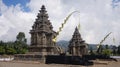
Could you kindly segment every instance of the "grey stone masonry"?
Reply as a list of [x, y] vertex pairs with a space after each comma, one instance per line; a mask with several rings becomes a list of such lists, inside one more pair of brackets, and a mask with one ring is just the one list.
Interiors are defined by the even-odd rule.
[[82, 40], [81, 36], [78, 29], [77, 28], [76, 26], [73, 36], [72, 37], [72, 38], [69, 43], [68, 48], [69, 53], [74, 56], [79, 56], [86, 55], [88, 52], [87, 53], [88, 49], [88, 45], [84, 42], [86, 41]]
[[32, 27], [32, 30], [30, 30], [31, 38], [31, 44], [29, 48], [29, 52], [31, 53], [35, 53], [43, 55], [50, 55], [57, 54], [56, 45], [52, 40], [56, 35], [56, 33], [57, 32], [53, 31], [53, 27], [50, 21], [51, 20], [48, 20], [49, 17], [47, 13], [46, 9], [44, 5], [43, 4], [40, 11], [39, 9], [39, 12], [37, 16], [37, 18]]

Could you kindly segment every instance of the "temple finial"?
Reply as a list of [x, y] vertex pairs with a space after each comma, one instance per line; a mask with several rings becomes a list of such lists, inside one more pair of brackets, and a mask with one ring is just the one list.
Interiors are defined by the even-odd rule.
[[40, 12], [45, 13], [47, 12], [45, 7], [46, 6], [42, 5]]
[[42, 5], [41, 10], [44, 9], [46, 8], [44, 7], [46, 6]]

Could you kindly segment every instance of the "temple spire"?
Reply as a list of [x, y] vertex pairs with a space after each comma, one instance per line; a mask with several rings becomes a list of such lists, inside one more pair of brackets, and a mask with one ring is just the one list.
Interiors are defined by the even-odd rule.
[[82, 40], [81, 36], [77, 27], [76, 27], [74, 32], [73, 35], [72, 39], [70, 41], [68, 46], [69, 50], [68, 50], [70, 54], [72, 54], [74, 56], [81, 56], [87, 54], [87, 45], [84, 40]]
[[78, 28], [76, 26], [74, 33], [75, 34], [80, 34]]
[[43, 55], [48, 55], [57, 54], [57, 52], [55, 51], [57, 51], [55, 47], [56, 47], [56, 44], [52, 41], [53, 37], [56, 37], [56, 32], [51, 28], [53, 28], [51, 23], [49, 19], [48, 21], [48, 15], [46, 9], [44, 5], [43, 4], [40, 11], [39, 9], [39, 12], [37, 16], [37, 18], [34, 23], [32, 27], [32, 30], [30, 30], [31, 38], [31, 45], [29, 49], [30, 52], [37, 53]]
[[43, 14], [47, 12], [45, 7], [46, 6], [42, 5], [40, 12], [41, 13]]
[[53, 29], [52, 25], [49, 19], [48, 20], [49, 17], [47, 13], [46, 9], [44, 5], [42, 5], [41, 9], [40, 9], [38, 14], [37, 17], [37, 18], [33, 26], [31, 27], [34, 29], [43, 30], [41, 31], [52, 33], [52, 29]]
[[82, 40], [81, 35], [79, 32], [78, 28], [76, 26], [72, 39], [81, 40]]
[[44, 5], [42, 5], [41, 9], [40, 9], [38, 14], [37, 17], [36, 21], [42, 22], [46, 21], [44, 22], [47, 22], [49, 17], [47, 13], [46, 9]]

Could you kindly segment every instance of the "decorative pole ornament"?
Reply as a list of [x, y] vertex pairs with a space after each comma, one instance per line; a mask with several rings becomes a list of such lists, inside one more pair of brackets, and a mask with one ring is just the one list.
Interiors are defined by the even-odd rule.
[[72, 14], [77, 13], [81, 13], [79, 11], [75, 11], [71, 13], [64, 19], [64, 21], [59, 28], [59, 31], [58, 29], [56, 37], [52, 39], [54, 43], [55, 42], [57, 41], [57, 37], [64, 27], [64, 26], [67, 22], [69, 18], [70, 18]]
[[116, 44], [116, 39], [115, 41], [114, 32], [113, 34], [113, 43]]
[[79, 22], [78, 27], [79, 32], [80, 30], [80, 12], [79, 14], [79, 20], [78, 24]]
[[103, 40], [101, 40], [100, 45], [99, 43], [97, 47], [99, 48], [99, 47], [106, 39], [112, 32], [111, 32], [105, 36]]

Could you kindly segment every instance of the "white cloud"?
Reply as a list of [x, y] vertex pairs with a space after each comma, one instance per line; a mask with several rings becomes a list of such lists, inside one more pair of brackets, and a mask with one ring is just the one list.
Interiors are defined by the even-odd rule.
[[[2, 31], [0, 35], [0, 40], [9, 41], [17, 39], [16, 38], [16, 34], [17, 36], [18, 32], [22, 31], [23, 33], [24, 31], [27, 36], [28, 40], [30, 39], [30, 35], [28, 34], [30, 29], [31, 29], [32, 24], [34, 21], [35, 15], [29, 12], [27, 13], [28, 12], [23, 12], [20, 6], [20, 4], [15, 5], [17, 6], [12, 6], [6, 7], [8, 6], [4, 5], [4, 2], [3, 4], [1, 0], [1, 4], [2, 8], [0, 8], [2, 10], [0, 11], [2, 14], [0, 17], [0, 31]], [[3, 8], [4, 7], [6, 8]]]
[[[68, 14], [73, 11], [76, 10], [80, 11], [80, 16], [81, 30], [80, 30], [83, 40], [84, 40], [88, 43], [99, 43], [104, 37], [106, 35], [110, 32], [113, 32], [113, 34], [105, 41], [104, 44], [113, 44], [112, 39], [114, 33], [114, 35], [114, 36], [116, 40], [116, 44], [118, 45], [120, 41], [120, 33], [118, 32], [120, 27], [119, 23], [120, 21], [120, 8], [119, 10], [120, 6], [118, 1], [117, 5], [119, 5], [115, 8], [113, 8], [112, 4], [113, 4], [112, 0], [31, 0], [30, 2], [26, 4], [31, 10], [30, 12], [26, 12], [22, 11], [22, 8], [20, 4], [18, 4], [15, 6], [6, 6], [6, 5], [0, 1], [0, 13], [2, 14], [0, 17], [0, 29], [2, 32], [0, 35], [0, 39], [5, 40], [15, 40], [15, 35], [20, 31], [22, 31], [26, 33], [28, 39], [30, 39], [29, 31], [31, 28], [31, 27], [35, 20], [37, 14], [40, 9], [43, 4], [45, 5], [48, 12], [49, 18], [52, 23], [54, 30], [58, 30], [58, 29], [60, 25]], [[66, 40], [70, 40], [72, 36], [73, 32], [75, 28], [78, 24], [78, 16], [76, 12], [69, 20], [68, 22], [63, 29], [63, 30], [58, 37], [58, 40], [62, 40], [62, 39]], [[12, 31], [14, 32], [11, 32]]]

